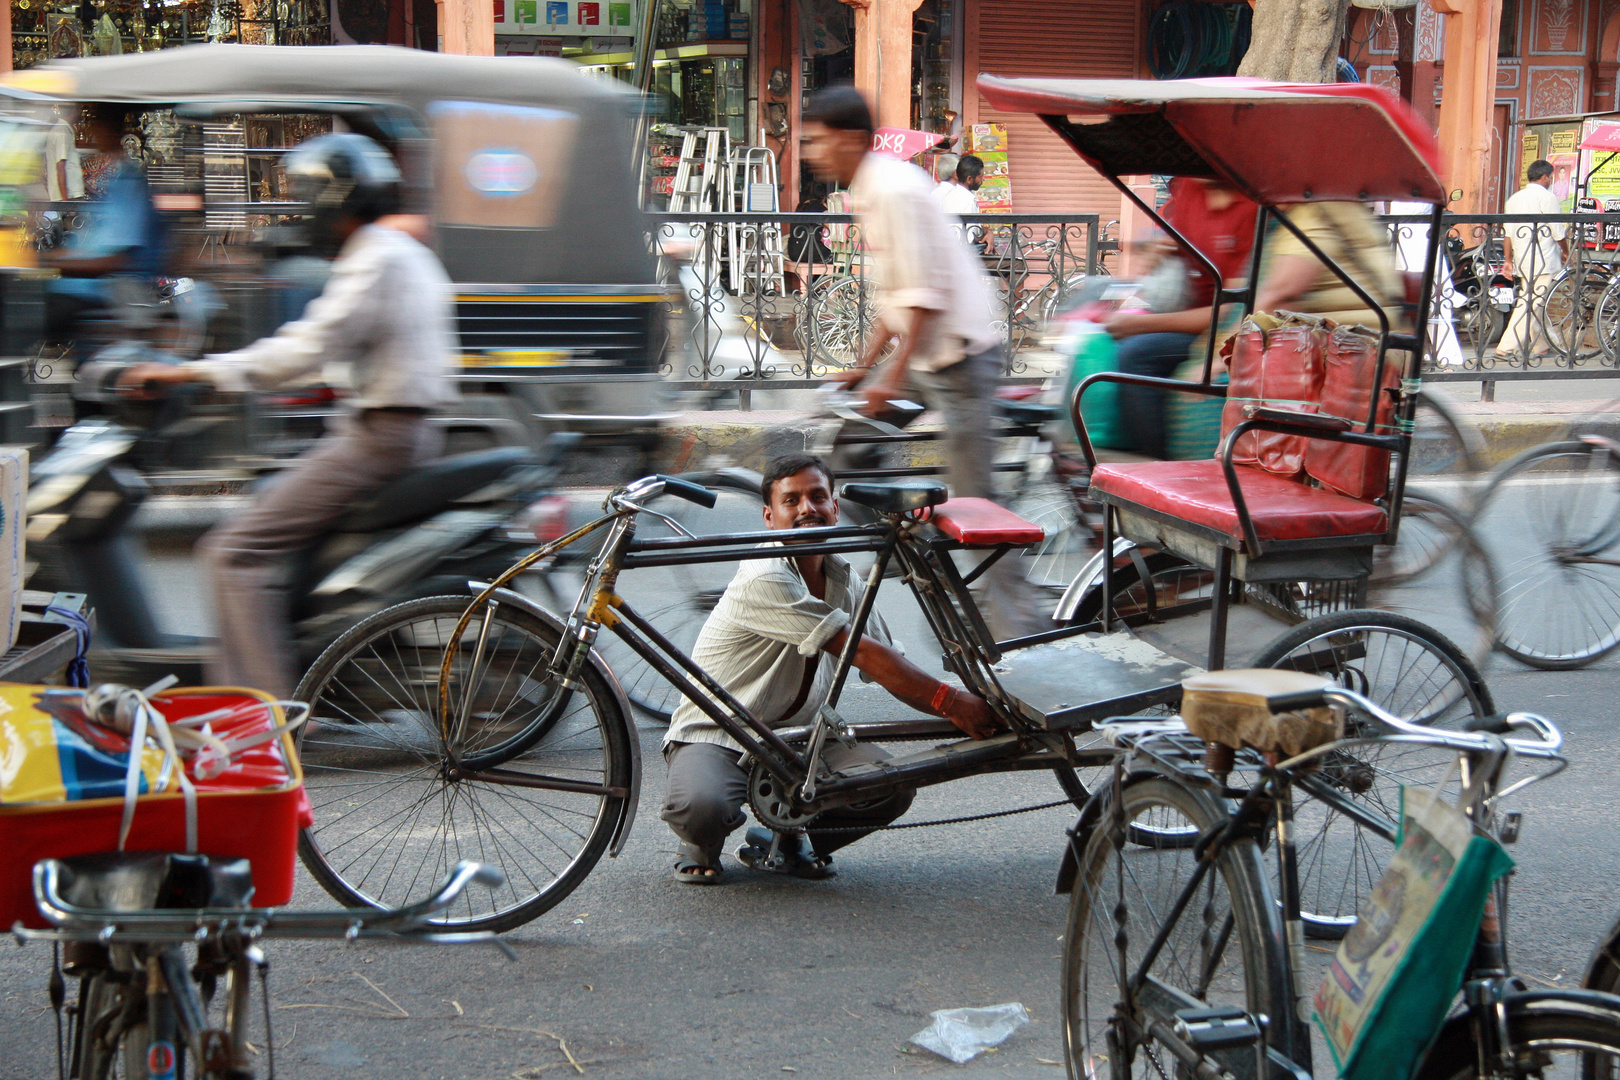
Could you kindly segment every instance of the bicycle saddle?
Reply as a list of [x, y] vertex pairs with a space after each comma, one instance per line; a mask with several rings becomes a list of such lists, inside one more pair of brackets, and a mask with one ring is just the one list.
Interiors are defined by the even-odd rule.
[[101, 910], [188, 909], [208, 907], [247, 907], [254, 891], [249, 860], [153, 852], [120, 853], [114, 852], [73, 857], [56, 861], [60, 868], [61, 898], [76, 906]]
[[1273, 715], [1266, 701], [1272, 696], [1314, 690], [1333, 683], [1327, 677], [1296, 671], [1272, 669], [1242, 669], [1204, 673], [1182, 680], [1181, 715], [1189, 731], [1200, 739], [1238, 749], [1249, 747], [1262, 752], [1277, 752], [1289, 757], [1341, 737], [1342, 716], [1336, 708], [1317, 708]]
[[842, 486], [841, 497], [884, 513], [906, 513], [945, 502], [948, 496], [947, 487], [935, 481], [914, 480], [889, 483], [849, 483]]

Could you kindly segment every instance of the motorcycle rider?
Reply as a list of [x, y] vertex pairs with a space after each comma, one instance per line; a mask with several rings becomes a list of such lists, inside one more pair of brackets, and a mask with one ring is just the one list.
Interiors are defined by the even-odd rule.
[[362, 135], [343, 133], [317, 137], [292, 150], [283, 161], [294, 199], [305, 204], [311, 243], [337, 253], [329, 281], [299, 319], [243, 349], [180, 365], [133, 365], [120, 379], [127, 393], [147, 394], [153, 384], [203, 382], [228, 391], [274, 388], [302, 378], [335, 361], [350, 364], [348, 412], [336, 419], [328, 436], [285, 469], [249, 509], [216, 527], [201, 543], [215, 601], [221, 648], [207, 675], [216, 684], [256, 687], [285, 698], [297, 683], [287, 599], [279, 583], [286, 560], [328, 530], [354, 502], [437, 453], [443, 440], [430, 415], [454, 396], [449, 377], [454, 339], [453, 295], [448, 277], [432, 250], [397, 226], [401, 192], [401, 173], [382, 147]]

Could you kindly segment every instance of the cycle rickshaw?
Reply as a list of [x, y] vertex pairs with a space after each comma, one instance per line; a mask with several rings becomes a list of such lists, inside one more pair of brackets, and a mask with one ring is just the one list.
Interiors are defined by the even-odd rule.
[[[1094, 466], [1092, 489], [1107, 506], [1107, 531], [1149, 546], [1119, 556], [1151, 585], [1148, 560], [1166, 553], [1212, 575], [1204, 588], [1158, 610], [1149, 586], [1139, 615], [1122, 616], [1114, 594], [1126, 591], [1112, 559], [1100, 560], [1102, 603], [1094, 617], [1017, 640], [994, 641], [968, 588], [986, 563], [1041, 539], [1041, 530], [985, 499], [951, 499], [936, 480], [844, 484], [841, 495], [874, 511], [875, 523], [794, 530], [795, 552], [871, 555], [867, 585], [826, 699], [809, 725], [777, 731], [752, 715], [619, 593], [638, 572], [656, 568], [781, 556], [781, 532], [705, 532], [702, 518], [715, 493], [675, 477], [649, 477], [609, 494], [602, 517], [531, 554], [469, 600], [464, 595], [426, 598], [377, 614], [346, 633], [311, 669], [296, 694], [315, 710], [300, 747], [317, 823], [301, 840], [307, 867], [345, 902], [386, 904], [457, 851], [475, 850], [507, 874], [505, 890], [462, 903], [444, 922], [467, 928], [507, 928], [536, 917], [568, 895], [605, 851], [617, 855], [634, 820], [641, 784], [640, 745], [626, 698], [596, 643], [612, 634], [749, 751], [754, 816], [775, 830], [799, 829], [825, 809], [981, 773], [1050, 769], [1078, 806], [1087, 794], [1078, 770], [1108, 764], [1115, 752], [1092, 732], [1104, 718], [1177, 706], [1184, 675], [1225, 661], [1227, 621], [1259, 592], [1285, 609], [1305, 586], [1352, 599], [1371, 571], [1375, 547], [1396, 541], [1421, 335], [1399, 333], [1384, 317], [1359, 386], [1334, 385], [1308, 408], [1266, 400], [1230, 411], [1218, 460], [1125, 466]], [[1175, 83], [1003, 80], [981, 76], [980, 88], [998, 107], [1036, 111], [1106, 176], [1161, 172], [1224, 178], [1268, 209], [1289, 201], [1418, 198], [1437, 204], [1430, 236], [1438, 239], [1441, 189], [1433, 141], [1394, 97], [1372, 87], [1289, 87], [1219, 79]], [[1450, 642], [1416, 622], [1353, 608], [1302, 621], [1266, 649], [1260, 663], [1329, 674], [1394, 712], [1439, 725], [1492, 711], [1484, 682]], [[991, 703], [1007, 732], [990, 740], [967, 740], [943, 719], [863, 722], [837, 708], [858, 640], [889, 565], [897, 565], [939, 642], [947, 672]], [[1360, 815], [1297, 813], [1308, 866], [1303, 907], [1312, 928], [1331, 937], [1349, 928], [1358, 890], [1375, 879], [1394, 829], [1390, 806], [1405, 765], [1392, 756], [1342, 756], [1311, 780], [1355, 795]], [[1328, 444], [1367, 484], [1359, 499], [1233, 461], [1238, 441], [1254, 433]], [[603, 537], [572, 610], [551, 612], [516, 588], [525, 573], [593, 532]], [[1201, 612], [1208, 621], [1208, 657], [1193, 661], [1143, 640], [1140, 623]], [[835, 773], [819, 763], [830, 739], [922, 744], [881, 763]], [[1211, 346], [1201, 381], [1173, 386], [1219, 399]], [[1137, 843], [1190, 846], [1197, 836], [1133, 831]], [[1307, 246], [1376, 310], [1364, 288], [1306, 239]], [[1269, 151], [1282, 129], [1304, 132], [1285, 157]], [[1222, 298], [1253, 308], [1253, 286], [1225, 291]], [[1209, 262], [1166, 226], [1192, 259]], [[1432, 292], [1432, 258], [1420, 298]]]

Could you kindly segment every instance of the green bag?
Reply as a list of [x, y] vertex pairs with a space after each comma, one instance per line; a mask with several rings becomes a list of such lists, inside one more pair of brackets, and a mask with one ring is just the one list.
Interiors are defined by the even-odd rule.
[[[1092, 374], [1117, 370], [1117, 347], [1111, 335], [1099, 324], [1082, 319], [1074, 319], [1068, 326], [1058, 349], [1070, 355], [1070, 367], [1063, 398], [1062, 426], [1073, 441], [1079, 442], [1068, 410], [1075, 388]], [[1130, 446], [1124, 438], [1119, 415], [1118, 384], [1104, 381], [1089, 388], [1082, 402], [1082, 414], [1088, 435], [1094, 447], [1122, 449]]]
[[[1166, 395], [1166, 449], [1169, 460], [1203, 460], [1214, 455], [1220, 439], [1224, 398], [1183, 392], [1171, 392]], [[1202, 378], [1203, 362], [1201, 357], [1186, 362], [1174, 372], [1172, 378], [1196, 383]], [[1214, 381], [1224, 384], [1228, 378], [1223, 374]]]
[[1402, 788], [1398, 848], [1340, 947], [1314, 997], [1313, 1019], [1324, 1037], [1338, 1073], [1344, 1080], [1408, 1080], [1440, 1029], [1461, 986], [1492, 884], [1514, 866], [1511, 857], [1495, 840], [1475, 833], [1467, 815], [1439, 798], [1439, 789]]

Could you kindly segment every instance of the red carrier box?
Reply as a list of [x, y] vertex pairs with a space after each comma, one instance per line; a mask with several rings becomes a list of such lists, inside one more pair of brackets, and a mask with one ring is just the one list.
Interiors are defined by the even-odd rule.
[[[38, 860], [117, 850], [130, 748], [128, 738], [86, 722], [78, 711], [78, 692], [52, 687], [0, 684], [0, 881], [0, 928], [46, 926], [32, 900], [31, 869]], [[285, 735], [239, 752], [221, 774], [205, 781], [191, 774], [197, 791], [198, 852], [208, 855], [250, 859], [255, 887], [254, 906], [288, 903], [293, 891], [298, 831], [313, 821], [292, 737]], [[179, 784], [149, 740], [142, 754], [139, 793], [126, 851], [186, 851], [186, 808]], [[171, 722], [252, 703], [234, 718], [212, 724], [213, 732], [228, 741], [271, 730], [285, 722], [282, 711], [269, 696], [251, 689], [176, 688], [153, 696], [151, 704]]]

